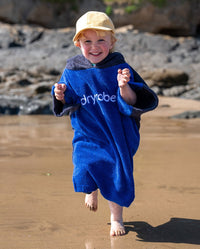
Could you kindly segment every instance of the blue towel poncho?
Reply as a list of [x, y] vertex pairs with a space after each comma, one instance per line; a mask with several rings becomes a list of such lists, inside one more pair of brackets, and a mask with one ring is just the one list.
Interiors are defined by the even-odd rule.
[[[73, 162], [74, 166], [73, 177], [74, 188], [76, 192], [80, 192], [89, 193], [98, 189], [105, 198], [122, 206], [128, 207], [134, 199], [133, 157], [138, 148], [140, 139], [139, 128], [140, 118], [141, 114], [154, 109], [158, 103], [158, 99], [156, 95], [145, 83], [142, 79], [125, 61], [123, 57], [120, 53], [115, 52], [110, 54], [101, 62], [94, 66], [82, 55], [75, 56], [69, 60], [59, 82], [66, 84], [67, 88], [65, 92], [65, 105], [56, 99], [54, 95], [54, 86], [52, 89], [52, 94], [54, 98], [54, 115], [59, 116], [66, 114], [70, 115], [72, 127], [74, 131], [73, 146]], [[137, 95], [137, 101], [134, 106], [130, 106], [124, 101], [120, 95], [117, 79], [117, 73], [119, 68], [129, 68], [131, 73], [131, 78], [129, 84]]]

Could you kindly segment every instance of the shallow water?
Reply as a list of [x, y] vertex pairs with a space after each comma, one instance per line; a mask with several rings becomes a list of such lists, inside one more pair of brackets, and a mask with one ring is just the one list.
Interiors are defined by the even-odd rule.
[[[82, 248], [91, 249], [146, 248], [151, 249], [160, 248], [199, 248], [200, 244], [199, 233], [199, 225], [200, 221], [199, 204], [200, 185], [199, 180], [200, 174], [199, 163], [200, 155], [199, 151], [200, 145], [200, 120], [172, 120], [155, 112], [155, 116], [147, 115], [142, 118], [141, 135], [141, 143], [134, 162], [134, 173], [136, 185], [136, 198], [132, 206], [124, 211], [124, 220], [127, 231], [127, 235], [120, 238], [109, 238], [109, 209], [106, 201], [100, 196], [98, 213], [90, 213], [84, 206], [84, 195], [74, 193], [71, 179], [73, 167], [71, 157], [72, 150], [71, 143], [73, 133], [68, 117], [58, 118], [51, 116], [0, 116], [0, 123], [0, 233], [1, 249], [64, 249]], [[173, 235], [176, 228], [180, 231], [177, 236]]]

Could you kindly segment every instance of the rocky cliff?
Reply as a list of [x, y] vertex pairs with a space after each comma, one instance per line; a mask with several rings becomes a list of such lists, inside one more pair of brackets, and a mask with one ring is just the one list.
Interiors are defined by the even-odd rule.
[[[130, 0], [94, 0], [90, 1], [86, 0], [30, 0], [0, 0], [0, 21], [11, 23], [28, 24], [37, 24], [49, 28], [53, 28], [74, 27], [77, 18], [85, 12], [89, 10], [96, 10], [109, 12], [116, 26], [119, 27], [131, 24], [137, 29], [144, 31], [155, 33], [160, 33], [174, 35], [182, 35], [186, 36], [191, 35], [196, 35], [200, 33], [200, 0], [141, 0], [136, 1]], [[140, 4], [132, 4], [135, 2]]]
[[[23, 25], [14, 25], [0, 24], [0, 114], [51, 114], [51, 98], [50, 93], [51, 87], [59, 78], [65, 66], [67, 59], [81, 52], [74, 46], [72, 42], [72, 38], [74, 34], [74, 29], [53, 29], [51, 30], [39, 27], [34, 27]], [[200, 100], [200, 39], [192, 37], [184, 37], [174, 38], [169, 36], [159, 35], [154, 35], [137, 31], [131, 26], [127, 26], [122, 28], [117, 29], [117, 43], [116, 50], [123, 53], [128, 63], [136, 70], [137, 70], [146, 81], [159, 95], [168, 96], [174, 96], [193, 99]]]
[[[50, 93], [51, 87], [59, 78], [65, 66], [67, 59], [79, 53], [79, 49], [73, 46], [72, 39], [74, 32], [74, 28], [75, 20], [84, 12], [88, 10], [96, 10], [105, 11], [106, 7], [110, 7], [112, 19], [117, 27], [117, 43], [116, 50], [123, 53], [127, 61], [134, 69], [138, 71], [155, 92], [163, 96], [173, 96], [200, 100], [200, 41], [199, 37], [200, 9], [200, 0], [166, 0], [164, 6], [158, 6], [145, 0], [142, 6], [127, 11], [127, 6], [134, 1], [117, 0], [109, 2], [110, 6], [106, 6], [105, 1], [101, 0], [90, 1], [90, 7], [87, 0], [74, 1], [62, 0], [63, 4], [50, 0], [0, 0], [0, 20], [5, 21], [0, 23], [0, 114], [52, 114]], [[13, 23], [7, 25], [5, 22]]]

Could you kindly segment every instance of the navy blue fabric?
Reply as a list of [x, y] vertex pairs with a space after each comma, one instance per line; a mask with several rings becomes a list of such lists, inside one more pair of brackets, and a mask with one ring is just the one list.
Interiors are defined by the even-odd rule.
[[[53, 86], [52, 93], [54, 100], [54, 115], [59, 116], [66, 114], [70, 115], [72, 127], [74, 129], [73, 148], [73, 162], [74, 166], [73, 177], [74, 191], [87, 193], [95, 190], [99, 188], [103, 197], [122, 206], [128, 207], [134, 199], [133, 157], [138, 148], [140, 139], [139, 128], [140, 118], [141, 114], [154, 109], [158, 103], [158, 99], [155, 93], [151, 90], [137, 73], [125, 61], [123, 57], [120, 53], [112, 53], [100, 63], [94, 66], [86, 59], [81, 55], [71, 58], [68, 62], [59, 82], [66, 84], [67, 88], [65, 95], [65, 105], [55, 99]], [[119, 68], [129, 68], [131, 72], [130, 86], [137, 93], [137, 102], [134, 107], [127, 104], [120, 95], [117, 79], [117, 72]]]

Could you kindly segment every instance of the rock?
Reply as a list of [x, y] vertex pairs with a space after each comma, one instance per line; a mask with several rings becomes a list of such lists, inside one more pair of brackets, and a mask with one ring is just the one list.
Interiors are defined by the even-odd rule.
[[200, 118], [200, 111], [187, 111], [173, 116], [170, 118], [175, 119], [189, 119]]
[[37, 86], [35, 88], [35, 94], [37, 95], [38, 94], [42, 94], [47, 92], [48, 93], [52, 92], [51, 91], [51, 84], [50, 86], [49, 82], [45, 82], [43, 83], [37, 84]]
[[19, 114], [19, 113], [21, 106], [25, 106], [28, 100], [26, 97], [19, 96], [21, 97], [14, 96], [10, 96], [0, 95], [0, 113], [5, 115], [14, 115]]
[[1, 48], [17, 48], [24, 47], [28, 44], [34, 43], [35, 42], [41, 39], [43, 35], [43, 31], [44, 29], [40, 27], [34, 27], [15, 25], [10, 25], [1, 23], [1, 29], [0, 42]]
[[27, 71], [14, 68], [9, 71], [9, 70], [2, 71], [0, 74], [2, 79], [0, 86], [0, 114], [9, 115], [20, 115], [43, 114], [52, 114], [52, 101], [50, 93], [51, 93], [51, 87], [56, 80], [58, 76], [58, 71], [50, 69], [45, 71], [41, 67], [37, 67], [39, 68]]
[[180, 95], [180, 97], [188, 99], [199, 100], [200, 102], [200, 87], [198, 87], [200, 86], [196, 87], [188, 91], [187, 91]]
[[164, 96], [173, 97], [177, 97], [182, 96], [183, 98], [183, 94], [189, 90], [192, 89], [192, 86], [184, 86], [180, 85], [182, 86], [176, 86], [169, 88], [164, 89], [162, 90], [161, 88], [159, 94]]
[[51, 99], [46, 100], [34, 99], [30, 99], [26, 97], [18, 96], [1, 96], [0, 94], [0, 114], [7, 115], [25, 115], [46, 114], [51, 115], [52, 113], [52, 106]]
[[21, 87], [23, 87], [31, 85], [33, 83], [28, 79], [21, 79], [15, 83]]
[[157, 33], [168, 34], [173, 36], [177, 36], [194, 35], [198, 32], [199, 22], [199, 12], [200, 6], [199, 1], [193, 0], [189, 1], [189, 0], [184, 1], [178, 0], [171, 1], [167, 0], [165, 5], [164, 3], [161, 7], [151, 4], [150, 5], [150, 1], [145, 3], [142, 7], [137, 8], [129, 13], [128, 14], [126, 10], [127, 2], [120, 4], [115, 4], [112, 17], [114, 22], [117, 26], [121, 26], [129, 24], [133, 24], [136, 29], [143, 31], [147, 31], [153, 33]]
[[48, 115], [52, 115], [52, 106], [51, 99], [48, 100], [50, 101], [46, 101], [37, 99], [32, 101], [31, 101], [26, 104], [28, 105], [22, 105], [20, 106], [19, 115], [35, 115], [39, 114]]
[[180, 70], [174, 69], [167, 69], [160, 68], [150, 71], [143, 72], [143, 74], [142, 75], [145, 80], [151, 79], [151, 85], [154, 86], [154, 85], [158, 86], [162, 88], [168, 88], [173, 87], [179, 85], [186, 85], [188, 82], [189, 76], [184, 72]]
[[[72, 40], [74, 33], [74, 29], [58, 29], [52, 30], [24, 25], [0, 25], [0, 42], [1, 46], [0, 51], [0, 114], [52, 114], [51, 86], [59, 80], [61, 74], [65, 67], [67, 59], [80, 53], [80, 50], [73, 45]], [[200, 39], [193, 37], [172, 37], [164, 35], [155, 35], [138, 31], [131, 26], [127, 26], [116, 30], [117, 41], [116, 50], [122, 53], [127, 61], [142, 77], [153, 90], [159, 95], [170, 96], [200, 100]], [[22, 46], [10, 47], [9, 45], [11, 41], [18, 42]]]

